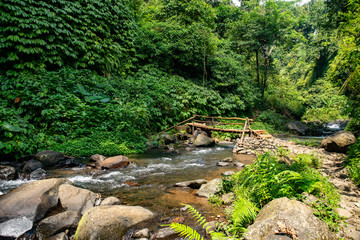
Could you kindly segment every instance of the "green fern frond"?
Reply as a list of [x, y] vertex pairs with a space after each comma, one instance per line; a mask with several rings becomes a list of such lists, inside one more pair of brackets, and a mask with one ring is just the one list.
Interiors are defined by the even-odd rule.
[[188, 209], [187, 210], [202, 228], [206, 229], [206, 228], [208, 224], [208, 223], [205, 217], [201, 215], [202, 214], [198, 212], [195, 208], [190, 205], [185, 204], [185, 207], [186, 205]]
[[182, 237], [188, 238], [190, 240], [204, 240], [202, 236], [200, 234], [190, 227], [179, 223], [171, 223], [169, 226]]

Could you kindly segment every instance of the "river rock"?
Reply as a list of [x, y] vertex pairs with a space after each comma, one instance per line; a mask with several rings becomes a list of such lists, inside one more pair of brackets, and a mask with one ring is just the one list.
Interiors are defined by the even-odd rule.
[[136, 231], [132, 236], [134, 238], [149, 238], [150, 236], [150, 232], [148, 228], [144, 228], [144, 229]]
[[105, 159], [105, 160], [98, 164], [98, 161], [97, 164], [97, 168], [100, 169], [108, 169], [123, 168], [127, 166], [130, 163], [128, 158], [124, 156], [120, 155], [118, 156], [116, 156]]
[[287, 123], [287, 129], [291, 132], [295, 134], [302, 135], [306, 135], [310, 128], [304, 123], [299, 121], [295, 121]]
[[217, 164], [216, 165], [220, 167], [224, 167], [231, 166], [234, 164], [230, 162], [224, 162], [220, 161], [222, 162], [217, 162]]
[[158, 230], [155, 234], [154, 240], [155, 239], [166, 239], [174, 237], [178, 235], [179, 234], [172, 229], [173, 228], [168, 227], [166, 228], [165, 228]]
[[209, 198], [212, 194], [213, 195], [221, 190], [222, 180], [221, 178], [216, 178], [218, 179], [214, 179], [206, 184], [203, 184], [200, 188], [196, 193], [197, 196]]
[[256, 239], [278, 240], [282, 236], [286, 237], [280, 239], [294, 239], [325, 240], [336, 239], [333, 234], [329, 230], [328, 225], [315, 217], [311, 208], [298, 201], [289, 199], [284, 197], [272, 201], [263, 208], [258, 215], [254, 223], [250, 226], [249, 226], [245, 235], [245, 239], [251, 240]]
[[16, 174], [16, 170], [15, 168], [10, 166], [0, 165], [0, 180], [13, 180], [15, 178]]
[[28, 172], [32, 172], [40, 168], [43, 169], [44, 167], [44, 166], [40, 161], [34, 160], [33, 159], [28, 161], [24, 164], [23, 171]]
[[163, 140], [165, 145], [172, 144], [170, 143], [174, 143], [176, 142], [176, 138], [173, 136], [167, 133], [163, 133], [161, 136], [162, 140]]
[[198, 179], [196, 180], [188, 181], [176, 183], [175, 186], [178, 187], [187, 187], [195, 189], [199, 189], [201, 186], [202, 185], [207, 183], [208, 181], [204, 179]]
[[36, 235], [39, 240], [46, 239], [60, 232], [67, 230], [71, 230], [75, 231], [75, 230], [80, 219], [80, 214], [76, 211], [64, 211], [66, 212], [59, 213], [55, 215], [48, 217], [40, 221], [36, 229]]
[[57, 234], [46, 239], [47, 240], [67, 240], [69, 239], [66, 233], [64, 232]]
[[[63, 183], [72, 183], [66, 179], [47, 179], [28, 183], [21, 186], [0, 197], [0, 223], [17, 219], [27, 223], [31, 222], [33, 223], [42, 219], [49, 210], [58, 205], [58, 194], [59, 186]], [[22, 233], [26, 232], [23, 224], [12, 224], [13, 232]]]
[[38, 153], [34, 156], [35, 160], [37, 160], [41, 162], [45, 167], [52, 167], [56, 165], [61, 161], [65, 159], [64, 154], [56, 151], [45, 150]]
[[41, 168], [39, 168], [34, 171], [30, 173], [30, 179], [33, 180], [39, 180], [43, 179], [47, 176], [47, 172], [43, 169]]
[[203, 134], [199, 134], [196, 138], [194, 144], [195, 146], [200, 147], [207, 147], [214, 146], [215, 144], [215, 140], [211, 138], [206, 136]]
[[16, 218], [0, 223], [0, 239], [2, 239], [2, 237], [7, 237], [16, 238], [20, 236], [31, 229], [32, 229], [33, 225], [33, 221], [25, 217], [18, 217], [20, 218]]
[[321, 147], [325, 148], [326, 151], [331, 152], [346, 153], [348, 147], [356, 142], [356, 140], [355, 136], [351, 132], [345, 131], [340, 131], [327, 137], [321, 141]]
[[93, 207], [95, 203], [97, 196], [97, 194], [90, 191], [89, 190], [76, 187], [69, 184], [64, 184], [59, 187], [59, 195], [61, 206], [66, 210], [71, 210], [76, 211], [83, 214], [85, 211]]
[[94, 207], [86, 211], [80, 221], [75, 235], [74, 240], [86, 240], [90, 239], [107, 240], [117, 240], [122, 238], [130, 227], [134, 226], [139, 223], [150, 219], [154, 217], [154, 214], [150, 211], [142, 207], [134, 206], [126, 206], [117, 205], [113, 206], [100, 206]]
[[112, 197], [108, 197], [103, 200], [100, 205], [100, 206], [104, 206], [119, 205], [121, 204], [121, 202], [118, 198], [111, 196]]
[[90, 156], [89, 160], [92, 162], [96, 162], [101, 161], [101, 162], [105, 160], [107, 158], [104, 156], [99, 154], [95, 154], [91, 156]]

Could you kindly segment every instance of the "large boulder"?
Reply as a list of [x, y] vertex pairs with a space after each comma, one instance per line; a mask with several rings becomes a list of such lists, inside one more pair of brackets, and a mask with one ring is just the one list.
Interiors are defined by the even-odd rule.
[[331, 152], [345, 153], [346, 152], [348, 147], [356, 142], [356, 140], [355, 136], [351, 132], [345, 131], [340, 131], [327, 137], [321, 141], [321, 147], [325, 148], [326, 151]]
[[59, 162], [64, 160], [65, 159], [64, 154], [56, 151], [45, 150], [38, 153], [34, 156], [34, 159], [39, 161], [46, 167], [51, 167], [55, 166], [60, 163]]
[[92, 192], [89, 190], [76, 187], [69, 184], [64, 184], [59, 187], [59, 197], [61, 205], [65, 210], [71, 210], [76, 211], [80, 213], [83, 213], [94, 206], [97, 196], [97, 194]]
[[118, 156], [116, 156], [108, 158], [100, 162], [97, 162], [96, 164], [96, 168], [101, 169], [108, 169], [123, 168], [129, 165], [129, 160], [127, 157], [120, 155]]
[[15, 168], [10, 166], [0, 165], [0, 180], [13, 180], [15, 178], [16, 174], [16, 170]]
[[216, 178], [218, 179], [214, 179], [206, 184], [201, 185], [200, 189], [196, 192], [196, 195], [201, 197], [205, 197], [208, 198], [213, 195], [220, 191], [222, 186], [222, 179], [220, 178]]
[[154, 214], [150, 211], [142, 207], [134, 206], [127, 206], [115, 205], [113, 206], [100, 206], [94, 207], [85, 212], [79, 223], [74, 239], [75, 240], [86, 240], [90, 239], [107, 240], [113, 240], [121, 239], [125, 234], [130, 227], [134, 226], [139, 223], [150, 219], [154, 217]]
[[195, 142], [195, 146], [200, 147], [207, 147], [214, 146], [215, 144], [215, 140], [211, 138], [204, 135], [205, 134], [200, 134], [196, 137]]
[[36, 160], [32, 160], [34, 159], [30, 160], [26, 162], [25, 163], [24, 168], [23, 166], [23, 171], [31, 173], [32, 172], [40, 168], [43, 169], [44, 167], [43, 165], [40, 161]]
[[36, 228], [36, 235], [39, 240], [46, 239], [56, 234], [66, 230], [71, 230], [75, 231], [78, 223], [80, 219], [80, 214], [76, 211], [66, 211], [46, 218], [40, 221], [37, 227]]
[[[24, 225], [28, 226], [31, 223], [37, 222], [44, 217], [46, 213], [48, 213], [50, 209], [57, 206], [59, 198], [58, 195], [59, 186], [63, 183], [72, 183], [66, 179], [46, 179], [43, 180], [32, 182], [25, 184], [0, 197], [0, 223], [6, 225], [12, 225], [13, 232], [19, 235], [13, 237], [17, 237], [27, 231]], [[11, 221], [22, 222], [22, 224], [10, 224]], [[5, 236], [3, 232], [0, 229], [0, 236]]]
[[310, 129], [306, 124], [299, 121], [295, 121], [287, 123], [287, 129], [291, 132], [295, 134], [302, 135], [306, 135], [309, 131]]
[[245, 239], [251, 240], [256, 239], [276, 240], [281, 239], [292, 239], [325, 240], [336, 239], [330, 231], [326, 223], [323, 222], [314, 216], [312, 209], [303, 203], [295, 200], [291, 200], [284, 197], [272, 201], [263, 208], [258, 215], [254, 223], [250, 226], [249, 226], [245, 235]]

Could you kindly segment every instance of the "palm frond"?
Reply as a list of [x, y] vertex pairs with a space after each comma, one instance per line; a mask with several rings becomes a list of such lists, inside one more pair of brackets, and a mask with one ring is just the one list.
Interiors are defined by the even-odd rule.
[[183, 224], [177, 223], [172, 223], [168, 226], [171, 228], [176, 232], [182, 237], [184, 237], [190, 240], [204, 240], [202, 236], [200, 234], [190, 227]]

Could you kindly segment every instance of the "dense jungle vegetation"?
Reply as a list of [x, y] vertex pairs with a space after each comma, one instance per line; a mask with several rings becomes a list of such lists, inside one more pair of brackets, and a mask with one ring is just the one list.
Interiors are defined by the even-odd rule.
[[278, 119], [295, 119], [310, 122], [326, 122], [337, 119], [352, 118], [348, 128], [359, 135], [360, 125], [360, 79], [359, 62], [360, 2], [356, 0], [312, 0], [304, 4], [299, 1], [249, 0], [236, 5], [231, 0], [101, 0], [49, 0], [45, 1], [23, 0], [1, 0], [0, 5], [0, 77], [1, 81], [0, 102], [0, 154], [2, 160], [10, 160], [45, 149], [60, 150], [72, 155], [87, 156], [96, 153], [107, 155], [124, 154], [144, 151], [149, 136], [194, 114], [232, 116], [254, 116], [267, 109], [259, 118], [276, 124]]

